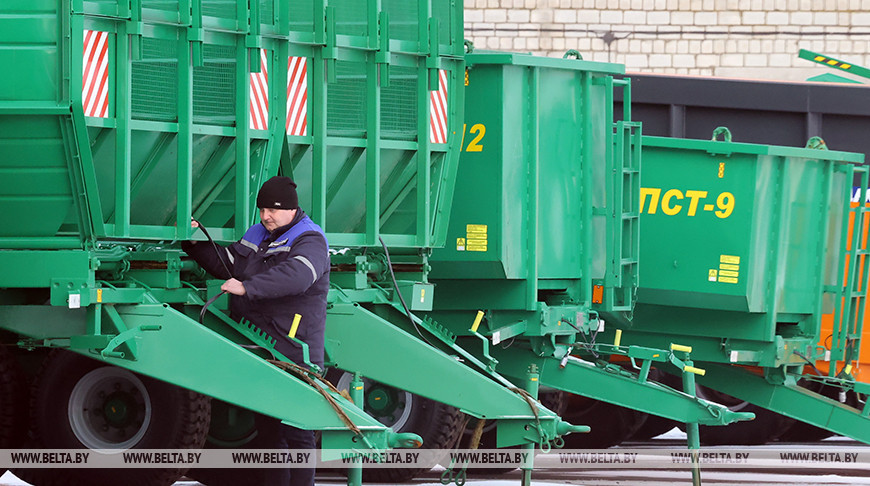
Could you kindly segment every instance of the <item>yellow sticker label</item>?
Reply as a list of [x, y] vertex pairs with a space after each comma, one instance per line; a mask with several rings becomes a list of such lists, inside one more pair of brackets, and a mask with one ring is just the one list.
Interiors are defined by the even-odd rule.
[[719, 267], [720, 270], [739, 271], [739, 265], [730, 264], [722, 263]]
[[724, 176], [725, 163], [723, 162], [722, 161], [719, 165], [718, 174], [718, 178], [723, 178]]
[[717, 278], [718, 271], [715, 269], [710, 269], [708, 273], [708, 280], [712, 282], [716, 282]]
[[720, 277], [739, 277], [739, 273], [738, 272], [722, 270], [719, 273]]
[[488, 244], [487, 233], [487, 225], [473, 224], [468, 224], [466, 227], [466, 250], [469, 251], [486, 252]]
[[468, 224], [466, 227], [466, 232], [469, 233], [479, 233], [486, 234], [487, 232], [487, 225], [472, 224]]
[[739, 282], [737, 278], [729, 277], [724, 277], [720, 276], [718, 280], [719, 282], [726, 283], [731, 283], [735, 284]]
[[456, 247], [457, 251], [465, 251], [466, 247], [466, 239], [464, 238], [457, 238], [457, 245]]
[[101, 289], [97, 289], [97, 303], [101, 303], [102, 301], [102, 299], [103, 289], [99, 288]]
[[731, 264], [739, 265], [740, 261], [740, 257], [738, 256], [726, 255], [720, 255], [720, 263]]

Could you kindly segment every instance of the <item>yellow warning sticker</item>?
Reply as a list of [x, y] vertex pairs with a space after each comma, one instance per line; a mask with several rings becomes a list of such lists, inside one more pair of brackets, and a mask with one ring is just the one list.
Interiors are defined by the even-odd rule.
[[486, 234], [487, 232], [487, 225], [469, 224], [466, 227], [466, 232], [469, 233], [479, 233]]
[[465, 251], [466, 249], [466, 239], [464, 238], [457, 238], [457, 245], [456, 247], [457, 251]]
[[740, 257], [738, 256], [726, 255], [720, 255], [720, 263], [731, 264], [739, 265], [740, 261]]
[[722, 277], [739, 277], [739, 273], [737, 272], [732, 271], [720, 270], [719, 274], [721, 278]]
[[738, 278], [720, 276], [718, 279], [718, 282], [727, 283], [731, 283], [735, 284], [738, 283]]
[[719, 269], [722, 270], [735, 271], [739, 271], [739, 265], [735, 265], [731, 264], [722, 263], [719, 265]]
[[97, 303], [102, 303], [103, 299], [103, 290], [104, 289], [100, 288], [98, 289], [97, 290]]
[[717, 280], [717, 275], [718, 271], [715, 269], [710, 269], [708, 273], [708, 280], [712, 282], [716, 282]]
[[466, 250], [471, 251], [486, 252], [488, 244], [487, 231], [487, 225], [473, 224], [468, 224], [466, 227]]
[[469, 240], [467, 246], [467, 250], [470, 251], [487, 252], [487, 247], [486, 242], [480, 243], [473, 241]]

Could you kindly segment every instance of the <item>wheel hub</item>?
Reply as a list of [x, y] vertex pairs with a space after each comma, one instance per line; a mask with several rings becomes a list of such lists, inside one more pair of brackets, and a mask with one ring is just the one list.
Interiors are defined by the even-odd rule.
[[144, 383], [135, 375], [129, 371], [114, 367], [101, 367], [89, 372], [82, 377], [72, 390], [69, 401], [68, 416], [73, 434], [85, 446], [92, 449], [126, 449], [132, 447], [141, 440], [150, 425], [151, 411], [151, 401]]

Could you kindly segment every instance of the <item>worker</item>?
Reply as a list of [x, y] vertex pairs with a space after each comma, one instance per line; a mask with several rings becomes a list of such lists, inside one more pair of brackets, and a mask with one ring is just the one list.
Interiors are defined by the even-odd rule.
[[[242, 239], [226, 247], [207, 242], [184, 242], [181, 247], [210, 274], [225, 281], [220, 288], [230, 294], [231, 318], [238, 320], [243, 318], [253, 324], [276, 340], [276, 350], [299, 365], [304, 365], [302, 346], [287, 337], [295, 317], [301, 315], [296, 337], [307, 344], [311, 363], [322, 367], [324, 359], [324, 338], [330, 265], [327, 240], [322, 229], [299, 208], [296, 185], [289, 177], [277, 176], [266, 181], [259, 190], [256, 201], [261, 222], [249, 228]], [[315, 432], [282, 425], [277, 419], [257, 414], [258, 448], [315, 450]], [[261, 484], [271, 486], [314, 486], [314, 467], [286, 469], [264, 469], [259, 472], [266, 476]], [[191, 226], [199, 227], [194, 220]]]

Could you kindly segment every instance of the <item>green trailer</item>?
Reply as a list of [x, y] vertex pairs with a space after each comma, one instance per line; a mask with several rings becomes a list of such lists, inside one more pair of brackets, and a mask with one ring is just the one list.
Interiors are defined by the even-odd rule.
[[[621, 89], [630, 100], [630, 82], [614, 80], [623, 66], [572, 59], [551, 59], [519, 54], [475, 51], [466, 57], [469, 72], [466, 99], [466, 128], [446, 247], [432, 252], [432, 278], [437, 290], [431, 317], [457, 335], [459, 342], [492, 368], [520, 384], [530, 364], [539, 370], [542, 389], [578, 397], [569, 401], [565, 417], [589, 412], [579, 399], [582, 395], [588, 405], [603, 400], [623, 407], [587, 413], [592, 433], [565, 438], [568, 446], [576, 448], [606, 447], [624, 439], [616, 426], [633, 431], [628, 413], [650, 412], [680, 421], [719, 425], [753, 417], [749, 414], [734, 414], [718, 405], [656, 382], [650, 373], [652, 361], [672, 362], [676, 371], [691, 370], [680, 351], [672, 351], [667, 344], [656, 349], [617, 347], [599, 349], [594, 357], [574, 355], [593, 345], [605, 318], [630, 314], [635, 304], [640, 262], [639, 196], [642, 170], [640, 124], [631, 122], [629, 101], [621, 122], [614, 121], [614, 92]], [[637, 364], [637, 370], [606, 362], [607, 355], [618, 354]], [[468, 325], [479, 310], [482, 317], [478, 327]]]
[[[189, 226], [193, 216], [220, 242], [235, 241], [255, 219], [254, 196], [261, 183], [274, 174], [292, 175], [300, 186], [300, 205], [325, 229], [334, 254], [326, 342], [330, 365], [447, 405], [438, 427], [458, 431], [459, 410], [479, 418], [503, 419], [507, 443], [543, 443], [584, 427], [573, 427], [525, 397], [501, 376], [458, 362], [454, 346], [428, 343], [422, 332], [438, 332], [438, 327], [412, 314], [431, 306], [429, 249], [444, 242], [461, 138], [464, 84], [463, 6], [453, 1], [260, 0], [255, 2], [216, 0], [17, 0], [0, 6], [0, 63], [16, 73], [0, 80], [0, 311], [2, 448], [92, 449], [241, 447], [254, 436], [249, 410], [271, 415], [299, 428], [321, 430], [323, 449], [350, 448], [363, 452], [420, 445], [420, 434], [394, 432], [336, 393], [311, 384], [310, 373], [289, 373], [273, 363], [286, 361], [258, 329], [230, 320], [222, 310], [226, 301], [204, 306], [218, 287], [178, 249], [178, 241], [203, 237]], [[65, 480], [85, 484], [169, 484], [185, 471], [175, 466], [148, 471], [28, 469], [21, 474], [35, 484]], [[454, 385], [447, 390], [437, 382], [450, 375]], [[424, 443], [439, 434], [421, 431]], [[387, 400], [395, 410], [406, 404]]]
[[[711, 141], [643, 137], [644, 182], [640, 192], [642, 229], [640, 250], [642, 279], [632, 320], [613, 321], [625, 330], [622, 341], [643, 346], [662, 346], [678, 335], [709, 372], [698, 381], [709, 396], [746, 410], [766, 409], [867, 443], [867, 409], [806, 391], [823, 388], [867, 394], [868, 385], [855, 380], [850, 371], [858, 361], [867, 281], [865, 207], [850, 203], [866, 194], [867, 174], [862, 155], [824, 150], [824, 144], [812, 139], [807, 148], [789, 148], [732, 142], [727, 128], [719, 128]], [[766, 442], [784, 431], [787, 425], [779, 415], [767, 413], [746, 430], [702, 431], [707, 443], [729, 442], [734, 434], [749, 442]], [[834, 313], [836, 341], [820, 347], [822, 315]], [[803, 370], [818, 360], [829, 361], [833, 370], [828, 378]], [[853, 195], [853, 181], [858, 181], [857, 195]]]
[[[708, 440], [719, 430], [768, 430], [766, 408], [865, 441], [867, 411], [852, 408], [796, 385], [815, 378], [800, 375], [804, 366], [825, 353], [817, 348], [821, 315], [834, 309], [852, 346], [839, 378], [822, 381], [866, 394], [867, 385], [848, 379], [848, 368], [860, 337], [860, 305], [866, 286], [866, 261], [856, 238], [845, 252], [849, 217], [861, 221], [863, 208], [850, 208], [851, 183], [855, 174], [867, 178], [860, 154], [733, 143], [723, 128], [724, 142], [641, 137], [639, 124], [631, 122], [630, 81], [613, 81], [621, 66], [485, 52], [467, 55], [466, 134], [445, 249], [434, 250], [432, 278], [438, 289], [431, 317], [458, 335], [461, 343], [496, 370], [518, 381], [531, 362], [541, 371], [541, 386], [579, 395], [562, 415], [596, 425], [603, 433], [566, 438], [568, 445], [595, 447], [613, 445], [631, 436], [649, 415], [688, 424], [690, 446], [698, 447], [698, 426], [732, 424], [728, 427], [701, 427]], [[624, 122], [613, 122], [613, 89], [623, 86]], [[728, 394], [761, 405], [731, 407], [747, 414], [722, 413], [721, 403], [734, 405]], [[484, 315], [481, 327], [470, 330], [467, 324], [478, 310]], [[839, 281], [848, 264], [850, 281]], [[761, 421], [739, 421], [757, 414]]]

